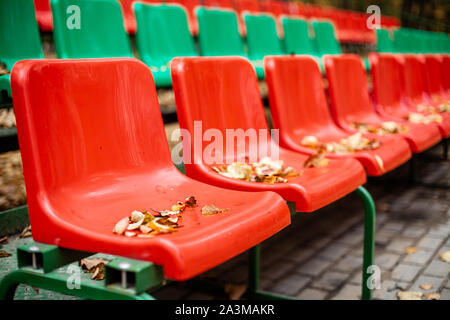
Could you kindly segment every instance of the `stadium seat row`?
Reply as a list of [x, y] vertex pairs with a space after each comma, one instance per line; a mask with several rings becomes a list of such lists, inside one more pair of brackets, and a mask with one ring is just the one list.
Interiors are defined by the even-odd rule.
[[[238, 21], [241, 33], [245, 34], [245, 27], [241, 15], [244, 12], [259, 13], [267, 12], [272, 14], [278, 18], [282, 15], [293, 16], [300, 16], [304, 18], [327, 19], [331, 20], [334, 24], [336, 29], [339, 42], [374, 42], [374, 33], [366, 27], [366, 22], [368, 15], [352, 11], [306, 4], [292, 1], [286, 2], [275, 0], [260, 1], [256, 0], [171, 0], [164, 1], [152, 0], [141, 0], [141, 2], [148, 3], [177, 3], [183, 5], [187, 10], [188, 20], [191, 32], [196, 36], [198, 32], [198, 25], [194, 10], [199, 6], [223, 8], [235, 10], [238, 14]], [[34, 0], [36, 12], [36, 16], [40, 29], [44, 31], [52, 31], [53, 27], [52, 14], [50, 4], [50, 0]], [[135, 0], [119, 0], [121, 4], [123, 12], [125, 27], [128, 33], [134, 34], [137, 28], [135, 18], [132, 7]], [[399, 23], [396, 18], [385, 16], [381, 16], [381, 25], [387, 28], [398, 27]]]

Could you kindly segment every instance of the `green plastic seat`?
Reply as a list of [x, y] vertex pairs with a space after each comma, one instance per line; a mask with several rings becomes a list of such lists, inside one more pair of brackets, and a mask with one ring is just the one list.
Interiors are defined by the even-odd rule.
[[406, 28], [400, 28], [402, 29], [395, 30], [394, 33], [394, 44], [397, 52], [400, 53], [414, 53], [414, 51], [412, 47], [412, 43], [411, 34], [410, 30]]
[[[10, 72], [15, 63], [20, 60], [29, 59], [40, 59], [44, 58], [38, 26], [36, 21], [34, 4], [33, 0], [0, 0], [0, 63], [3, 63]], [[0, 76], [0, 91], [6, 91], [9, 97], [11, 97], [10, 80], [9, 75]]]
[[[130, 41], [124, 27], [121, 8], [119, 3], [114, 0], [51, 0], [54, 28], [53, 33], [56, 53], [59, 58], [97, 58], [120, 57], [133, 57]], [[79, 7], [80, 21], [80, 29], [76, 28], [76, 20], [71, 18], [76, 16]], [[75, 11], [68, 11], [71, 9]]]
[[[243, 39], [240, 36], [236, 14], [232, 11], [199, 7], [196, 12], [199, 27], [198, 40], [199, 48], [201, 56], [240, 56], [248, 58], [245, 51]], [[259, 79], [264, 77], [263, 65], [258, 65], [258, 61], [252, 61]]]
[[312, 25], [314, 32], [314, 38], [316, 46], [318, 52], [321, 56], [326, 54], [333, 55], [342, 54], [341, 48], [336, 38], [333, 25], [326, 21], [312, 21]]
[[285, 54], [282, 47], [282, 44], [278, 36], [275, 21], [272, 16], [265, 14], [244, 14], [244, 18], [247, 34], [247, 41], [248, 55], [250, 59], [254, 64], [258, 64], [262, 66], [262, 62], [265, 56], [270, 55], [281, 55]]
[[189, 30], [187, 18], [185, 10], [181, 6], [175, 5], [148, 5], [141, 3], [134, 3], [134, 9], [137, 23], [136, 44], [140, 59], [150, 67], [157, 87], [164, 87], [171, 86], [170, 62], [174, 57], [185, 56], [197, 56], [194, 40]]
[[376, 30], [376, 34], [377, 44], [376, 42], [377, 48], [377, 52], [382, 53], [395, 53], [396, 51], [393, 40], [391, 38], [388, 30], [384, 29], [378, 29]]
[[304, 20], [299, 18], [295, 18], [283, 16], [281, 20], [284, 32], [284, 40], [283, 40], [285, 52], [288, 54], [300, 54], [309, 55], [313, 57], [319, 64], [322, 74], [324, 71], [323, 64], [313, 39], [309, 35], [309, 28], [308, 23]]

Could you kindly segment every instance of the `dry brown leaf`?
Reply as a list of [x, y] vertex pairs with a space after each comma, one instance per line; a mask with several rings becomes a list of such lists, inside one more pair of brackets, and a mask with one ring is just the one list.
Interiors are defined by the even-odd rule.
[[3, 236], [5, 237], [0, 238], [0, 244], [7, 244], [8, 242], [8, 236]]
[[421, 300], [423, 293], [418, 291], [399, 291], [397, 294], [398, 299], [401, 300]]
[[312, 155], [305, 161], [304, 166], [306, 168], [316, 167], [320, 167], [328, 165], [329, 161], [329, 159], [325, 158], [325, 150], [322, 148], [318, 150], [318, 151], [316, 154]]
[[418, 249], [415, 247], [409, 247], [405, 249], [405, 253], [408, 254], [412, 254], [416, 252], [417, 252]]
[[201, 212], [202, 210], [202, 215], [212, 215], [224, 212], [229, 210], [229, 208], [226, 208], [222, 209], [218, 208], [213, 204], [211, 205], [206, 205], [202, 207]]
[[2, 75], [6, 75], [10, 74], [10, 72], [4, 65], [0, 65], [0, 76]]
[[29, 226], [25, 228], [20, 235], [20, 238], [24, 238], [32, 236], [32, 231], [31, 226]]
[[433, 284], [421, 284], [420, 287], [421, 289], [426, 290], [431, 290], [433, 288]]
[[108, 260], [101, 258], [84, 258], [86, 259], [82, 259], [79, 263], [82, 268], [87, 270], [90, 272], [94, 272], [97, 267], [102, 264], [104, 265], [110, 262]]
[[3, 258], [11, 256], [12, 255], [7, 252], [3, 250], [0, 250], [0, 258]]
[[426, 299], [431, 300], [439, 300], [440, 298], [440, 294], [438, 293], [425, 293], [424, 296]]
[[450, 262], [450, 251], [446, 251], [442, 253], [441, 252], [439, 256], [442, 261], [446, 262]]
[[228, 296], [230, 300], [239, 300], [245, 293], [247, 289], [247, 285], [245, 284], [226, 284], [225, 287], [225, 292]]

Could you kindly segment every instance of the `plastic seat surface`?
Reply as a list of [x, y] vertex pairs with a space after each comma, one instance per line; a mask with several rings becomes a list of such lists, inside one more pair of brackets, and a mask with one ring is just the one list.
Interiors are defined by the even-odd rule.
[[442, 57], [441, 66], [440, 71], [441, 69], [441, 79], [443, 87], [447, 94], [450, 96], [450, 57], [449, 55], [445, 55], [443, 56]]
[[384, 29], [377, 29], [376, 31], [377, 45], [377, 52], [384, 53], [392, 53], [396, 51], [394, 45], [394, 44], [390, 37], [389, 32], [388, 30]]
[[[13, 1], [7, 0], [0, 0], [0, 63], [4, 64], [9, 72], [17, 61], [25, 59], [39, 59], [44, 58], [38, 27], [36, 21], [34, 3], [29, 0], [17, 0]], [[0, 91], [6, 91], [8, 96], [11, 96], [10, 83], [10, 79], [9, 75], [0, 76]]]
[[[438, 104], [430, 101], [426, 93], [425, 80], [426, 82], [426, 74], [422, 73], [425, 67], [422, 55], [419, 57], [412, 55], [405, 55], [401, 57], [404, 74], [405, 84], [405, 95], [404, 97], [407, 105], [412, 111], [417, 112], [417, 107], [422, 104], [435, 106]], [[442, 122], [437, 123], [443, 137], [447, 139], [450, 135], [450, 113], [439, 113], [442, 117]]]
[[[240, 35], [238, 28], [238, 24], [236, 15], [234, 11], [202, 8], [198, 8], [196, 12], [199, 26], [198, 43], [201, 56], [238, 56], [247, 57], [244, 46], [244, 42]], [[254, 61], [254, 66], [259, 79], [264, 78], [264, 71], [261, 63]]]
[[425, 82], [426, 92], [431, 100], [436, 103], [449, 102], [450, 100], [450, 95], [446, 91], [444, 87], [442, 74], [450, 71], [445, 69], [445, 65], [443, 63], [443, 57], [435, 55], [425, 55], [424, 58], [423, 73], [425, 78]]
[[308, 25], [306, 21], [302, 19], [286, 17], [282, 17], [281, 20], [283, 26], [284, 32], [284, 43], [287, 54], [306, 54], [314, 56], [319, 56], [319, 55], [315, 47], [314, 41], [309, 36], [308, 29]]
[[141, 60], [149, 66], [152, 71], [156, 87], [164, 87], [171, 86], [170, 65], [172, 58], [179, 56], [196, 56], [197, 54], [193, 37], [189, 30], [185, 9], [178, 5], [148, 5], [141, 3], [134, 4], [138, 29], [136, 36], [136, 46]]
[[[329, 87], [330, 105], [331, 112], [335, 121], [342, 129], [353, 133], [357, 131], [351, 127], [351, 124], [356, 122], [377, 125], [381, 125], [382, 122], [393, 120], [388, 118], [384, 118], [379, 114], [375, 110], [371, 104], [367, 82], [367, 77], [360, 57], [355, 55], [343, 55], [339, 56], [326, 56], [324, 60]], [[396, 137], [406, 139], [409, 144], [412, 151], [416, 153], [427, 149], [441, 140], [435, 129], [429, 133], [424, 125], [409, 123], [405, 120], [398, 120], [395, 122], [408, 126], [408, 132], [393, 135]]]
[[[399, 121], [407, 118], [411, 111], [406, 105], [404, 100], [404, 75], [401, 64], [396, 56], [392, 54], [370, 54], [369, 58], [371, 62], [371, 72], [373, 88], [373, 92], [372, 96], [377, 112], [384, 118]], [[413, 126], [422, 127], [422, 134], [426, 140], [435, 141], [439, 141], [441, 137], [439, 129], [436, 123], [430, 123], [428, 124], [417, 124]], [[408, 122], [408, 126], [413, 125]]]
[[[315, 151], [306, 147], [300, 143], [305, 136], [314, 136], [321, 142], [336, 142], [351, 135], [346, 131], [340, 128], [333, 122], [327, 103], [322, 82], [322, 78], [318, 66], [312, 58], [305, 56], [275, 56], [265, 58], [266, 79], [269, 91], [269, 101], [272, 114], [274, 128], [280, 129], [280, 145], [294, 151], [312, 155]], [[365, 150], [347, 154], [326, 153], [327, 157], [340, 159], [345, 158], [358, 159], [365, 168], [368, 175], [379, 176], [397, 167], [409, 159], [412, 154], [406, 141], [392, 137], [378, 137], [381, 143], [380, 147], [374, 150]], [[376, 156], [380, 157], [383, 162], [382, 166], [378, 163]]]
[[50, 0], [34, 0], [35, 10], [36, 17], [39, 28], [43, 31], [52, 31], [53, 29], [53, 25], [52, 14], [50, 4]]
[[197, 7], [201, 5], [201, 1], [199, 0], [166, 0], [166, 3], [175, 3], [180, 4], [184, 7], [185, 7], [187, 11], [187, 15], [190, 32], [191, 32], [193, 36], [197, 36], [199, 28], [197, 19], [194, 11], [195, 11]]
[[[28, 205], [34, 240], [67, 248], [112, 254], [149, 261], [162, 265], [168, 278], [183, 280], [194, 276], [250, 248], [291, 223], [289, 211], [283, 199], [273, 192], [249, 193], [232, 191], [203, 184], [181, 174], [172, 163], [152, 77], [147, 66], [135, 59], [118, 58], [110, 59], [24, 61], [17, 64], [12, 73], [12, 87], [26, 184]], [[130, 238], [112, 233], [112, 229], [118, 220], [127, 216], [134, 210], [166, 210], [179, 200], [183, 201], [187, 196], [195, 196], [198, 202], [197, 208], [186, 210], [182, 215], [183, 227], [174, 233], [146, 238]], [[230, 211], [212, 216], [201, 215], [201, 206], [212, 204]], [[64, 88], [55, 89], [55, 83], [64, 77]]]
[[[210, 184], [236, 190], [255, 191], [275, 191], [286, 200], [296, 202], [297, 211], [311, 212], [332, 202], [349, 193], [365, 182], [364, 170], [360, 164], [352, 159], [340, 160], [331, 160], [327, 167], [303, 169], [307, 156], [290, 151], [283, 148], [279, 148], [279, 159], [283, 160], [287, 166], [293, 166], [301, 175], [289, 178], [287, 183], [269, 184], [245, 181], [226, 177], [214, 172], [203, 156], [212, 156], [216, 165], [237, 161], [246, 161], [247, 156], [251, 162], [258, 160], [257, 154], [262, 150], [275, 148], [275, 143], [270, 137], [255, 73], [247, 60], [239, 57], [223, 57], [219, 58], [207, 57], [204, 58], [177, 58], [173, 60], [171, 68], [179, 123], [181, 128], [195, 134], [203, 134], [211, 129], [226, 135], [227, 130], [239, 130], [243, 133], [250, 129], [258, 131], [256, 139], [238, 148], [234, 142], [231, 150], [209, 149], [206, 142], [201, 147], [196, 147], [194, 143], [184, 140], [184, 151], [186, 174], [191, 177]], [[201, 129], [195, 129], [197, 121], [201, 121]]]
[[51, 0], [54, 23], [54, 34], [55, 50], [58, 58], [97, 58], [120, 57], [133, 57], [130, 41], [124, 27], [121, 8], [119, 3], [114, 0], [81, 0], [77, 1], [77, 5], [80, 9], [80, 28], [69, 29], [67, 25], [70, 21], [70, 16], [66, 12], [68, 7], [72, 5], [74, 1], [68, 0]]
[[247, 39], [248, 55], [251, 60], [263, 60], [264, 56], [269, 55], [279, 55], [284, 54], [281, 46], [281, 42], [277, 34], [275, 21], [272, 16], [265, 14], [256, 15], [244, 14], [244, 20], [246, 25], [247, 35]]
[[329, 22], [325, 21], [312, 21], [311, 23], [314, 30], [314, 40], [316, 44], [316, 47], [320, 55], [329, 54], [341, 54], [342, 52], [339, 44], [335, 37], [333, 25]]

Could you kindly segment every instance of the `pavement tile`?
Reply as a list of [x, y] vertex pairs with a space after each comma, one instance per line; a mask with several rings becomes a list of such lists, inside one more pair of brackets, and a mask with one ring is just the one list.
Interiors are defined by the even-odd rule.
[[[418, 277], [418, 278], [414, 283], [410, 289], [410, 291], [434, 292], [435, 292], [439, 289], [442, 284], [444, 279], [443, 278], [439, 278], [427, 276], [426, 275], [422, 275]], [[425, 290], [421, 288], [420, 289], [420, 285], [424, 285], [427, 284], [431, 284], [434, 286], [429, 290]]]
[[338, 293], [331, 298], [333, 300], [357, 300], [361, 299], [361, 290], [362, 290], [360, 286], [358, 286], [350, 284], [346, 284]]
[[297, 296], [298, 299], [303, 300], [323, 300], [328, 294], [328, 292], [316, 289], [309, 288], [305, 288], [307, 289], [302, 290]]
[[428, 251], [424, 249], [420, 249], [414, 253], [406, 255], [403, 260], [404, 262], [413, 263], [419, 265], [424, 265], [430, 260], [433, 255], [434, 251]]
[[423, 273], [423, 274], [435, 277], [444, 278], [449, 275], [450, 269], [450, 264], [439, 260], [433, 260], [426, 268]]
[[324, 259], [315, 257], [315, 258], [308, 260], [297, 269], [297, 272], [306, 275], [313, 276], [317, 276], [333, 264], [329, 261], [325, 260]]
[[344, 284], [347, 279], [349, 276], [349, 274], [340, 272], [331, 271], [329, 272], [325, 272], [322, 276], [322, 277], [317, 280], [313, 282], [312, 286], [319, 289], [330, 290], [334, 290], [338, 288], [343, 284]]
[[415, 240], [414, 239], [402, 238], [395, 238], [387, 245], [386, 250], [401, 254], [405, 253], [405, 249], [412, 246]]
[[271, 291], [281, 294], [289, 296], [296, 296], [299, 291], [303, 288], [310, 282], [311, 278], [306, 276], [304, 276], [297, 274], [292, 274], [280, 280], [276, 283], [274, 287], [271, 288]]
[[436, 249], [443, 243], [443, 239], [434, 238], [429, 236], [426, 236], [420, 240], [417, 244], [417, 247], [426, 249], [430, 249], [432, 250]]
[[411, 282], [415, 278], [418, 273], [420, 269], [420, 267], [402, 263], [400, 263], [400, 264], [396, 266], [392, 272], [392, 279], [399, 281], [406, 282]]

